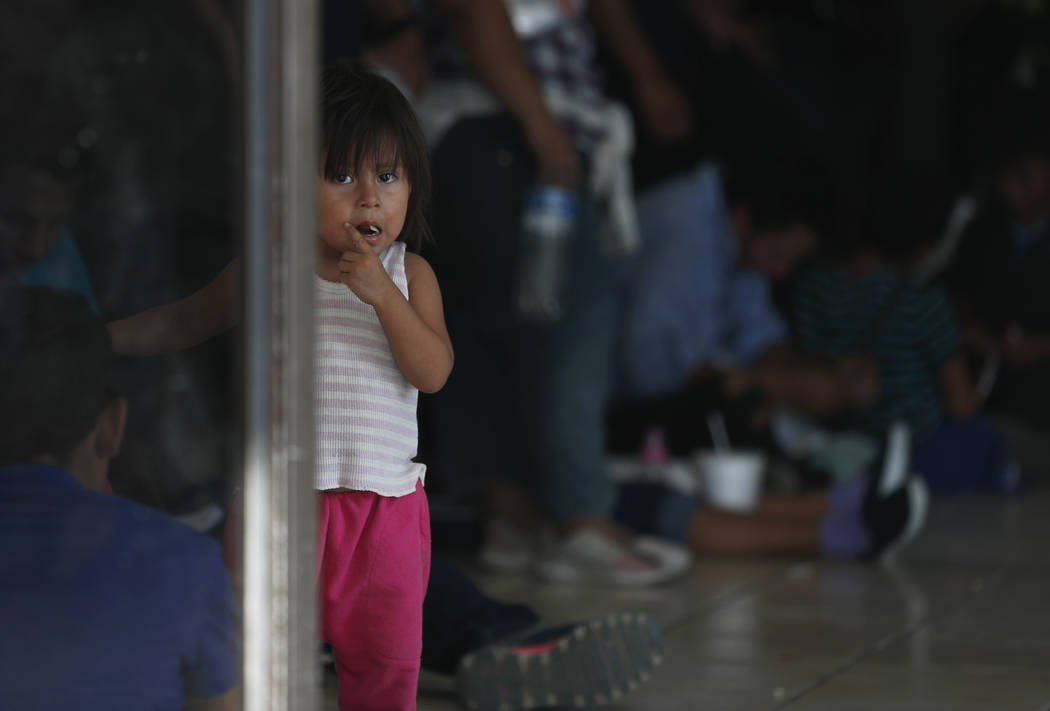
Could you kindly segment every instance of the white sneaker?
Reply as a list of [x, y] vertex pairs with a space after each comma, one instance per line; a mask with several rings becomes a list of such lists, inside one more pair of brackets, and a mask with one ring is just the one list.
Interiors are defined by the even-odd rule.
[[504, 518], [496, 517], [487, 521], [485, 528], [485, 540], [479, 552], [478, 560], [480, 565], [491, 572], [509, 575], [522, 574], [529, 570], [535, 562], [540, 546], [541, 535], [539, 531], [521, 527]]
[[692, 554], [684, 547], [659, 538], [644, 536], [632, 538], [626, 547], [593, 528], [582, 528], [564, 539], [554, 542], [538, 560], [535, 569], [538, 576], [552, 582], [575, 584], [587, 583], [623, 587], [642, 587], [658, 584], [680, 576], [691, 566]]

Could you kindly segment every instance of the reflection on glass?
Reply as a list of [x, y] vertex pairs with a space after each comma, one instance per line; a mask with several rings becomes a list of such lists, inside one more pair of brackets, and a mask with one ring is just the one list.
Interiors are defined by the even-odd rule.
[[0, 30], [0, 282], [4, 328], [0, 332], [0, 409], [4, 416], [0, 495], [0, 628], [0, 708], [180, 708], [188, 698], [212, 699], [212, 705], [232, 704], [239, 674], [230, 583], [217, 544], [228, 511], [237, 444], [233, 336], [228, 334], [191, 349], [131, 348], [117, 336], [107, 345], [105, 324], [184, 297], [211, 281], [238, 252], [236, 189], [241, 156], [235, 126], [240, 68], [234, 3], [220, 0], [145, 5], [123, 0], [16, 0], [6, 3]]

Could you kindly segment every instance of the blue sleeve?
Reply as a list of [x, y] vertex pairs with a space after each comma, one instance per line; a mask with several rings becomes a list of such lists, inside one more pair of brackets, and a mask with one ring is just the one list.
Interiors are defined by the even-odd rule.
[[626, 314], [623, 360], [624, 369], [631, 390], [639, 394], [651, 394], [671, 390], [681, 385], [695, 368], [712, 355], [721, 329], [718, 298], [723, 282], [719, 260], [715, 258], [710, 231], [715, 228], [693, 195], [691, 183], [683, 182], [652, 190], [638, 203], [644, 242], [633, 297]]
[[62, 233], [42, 259], [21, 276], [17, 283], [30, 286], [44, 286], [81, 295], [86, 299], [90, 307], [98, 314], [99, 309], [87, 270], [79, 249], [71, 234], [67, 231]]
[[217, 547], [212, 541], [206, 540], [198, 569], [194, 574], [196, 608], [188, 618], [196, 621], [183, 667], [184, 692], [187, 697], [202, 699], [211, 698], [227, 692], [237, 684], [240, 673], [238, 635], [234, 622], [234, 606], [228, 576]]
[[730, 366], [750, 366], [771, 347], [786, 340], [787, 328], [772, 301], [768, 280], [754, 272], [746, 271], [734, 274], [727, 287], [727, 300], [725, 312], [725, 335], [720, 355]]

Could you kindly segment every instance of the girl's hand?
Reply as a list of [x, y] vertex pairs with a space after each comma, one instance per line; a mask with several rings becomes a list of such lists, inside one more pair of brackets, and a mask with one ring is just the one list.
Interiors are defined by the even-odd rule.
[[361, 301], [374, 307], [394, 293], [401, 294], [385, 270], [372, 248], [356, 230], [351, 230], [349, 234], [351, 242], [350, 250], [343, 253], [338, 264], [340, 282], [345, 284]]

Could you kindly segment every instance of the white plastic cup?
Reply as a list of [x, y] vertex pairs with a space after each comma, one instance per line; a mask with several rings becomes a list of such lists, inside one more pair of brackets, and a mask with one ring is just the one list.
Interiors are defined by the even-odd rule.
[[711, 451], [705, 451], [698, 454], [696, 459], [703, 487], [705, 501], [715, 508], [738, 513], [748, 513], [754, 511], [759, 503], [765, 466], [765, 456], [759, 452], [742, 450], [722, 453]]

